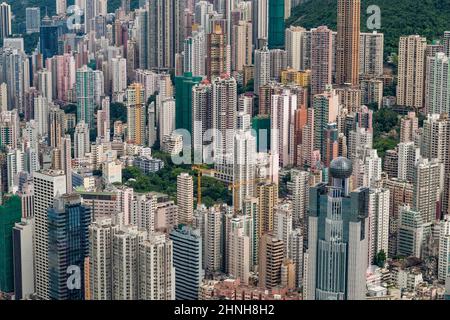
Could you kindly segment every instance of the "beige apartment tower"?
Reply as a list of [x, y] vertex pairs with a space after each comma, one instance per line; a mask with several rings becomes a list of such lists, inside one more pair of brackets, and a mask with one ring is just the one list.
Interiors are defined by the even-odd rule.
[[403, 106], [413, 107], [416, 109], [421, 109], [424, 104], [424, 88], [425, 66], [425, 52], [427, 45], [426, 38], [415, 35], [400, 37], [399, 45], [398, 66], [397, 104]]
[[186, 173], [181, 173], [177, 178], [177, 197], [178, 213], [178, 217], [179, 223], [188, 224], [192, 222], [193, 218], [193, 208], [194, 204], [193, 199], [193, 177]]
[[360, 42], [360, 16], [361, 0], [338, 0], [337, 24], [336, 65], [336, 83], [340, 85], [344, 84], [359, 85]]

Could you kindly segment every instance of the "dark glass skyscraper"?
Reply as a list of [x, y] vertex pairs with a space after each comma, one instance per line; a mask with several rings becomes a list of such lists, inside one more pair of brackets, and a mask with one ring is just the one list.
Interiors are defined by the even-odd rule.
[[43, 60], [45, 64], [46, 59], [58, 54], [59, 49], [58, 42], [59, 37], [62, 33], [62, 29], [61, 25], [56, 24], [50, 20], [50, 19], [47, 15], [42, 21], [40, 29], [40, 51], [43, 56]]
[[268, 39], [268, 44], [270, 49], [275, 48], [282, 48], [285, 44], [285, 0], [269, 0], [269, 16]]
[[191, 73], [185, 73], [184, 75], [175, 78], [175, 86], [176, 94], [175, 92], [176, 106], [176, 129], [187, 129], [192, 135], [192, 89], [195, 85], [200, 83], [202, 81], [202, 77], [193, 77]]
[[52, 208], [48, 209], [48, 237], [49, 290], [50, 299], [59, 300], [84, 300], [84, 269], [85, 259], [88, 255], [89, 250], [88, 227], [91, 221], [91, 208], [81, 205], [81, 197], [76, 194], [67, 194], [56, 199]]
[[21, 221], [21, 199], [17, 196], [8, 196], [3, 199], [3, 203], [0, 207], [0, 292], [4, 292], [8, 293], [14, 291], [14, 282], [13, 259], [13, 240], [12, 235], [14, 224]]

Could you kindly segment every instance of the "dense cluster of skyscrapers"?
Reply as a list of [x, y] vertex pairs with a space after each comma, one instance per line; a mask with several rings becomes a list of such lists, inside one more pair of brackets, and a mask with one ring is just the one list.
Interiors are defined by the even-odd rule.
[[[0, 287], [0, 298], [58, 300], [286, 299], [293, 300], [436, 299], [450, 296], [450, 32], [444, 33], [442, 41], [429, 42], [418, 34], [399, 38], [397, 76], [385, 68], [384, 35], [379, 32], [361, 33], [361, 0], [337, 0], [337, 31], [323, 25], [309, 29], [284, 23], [301, 0], [146, 0], [133, 9], [127, 0], [113, 13], [109, 13], [107, 0], [74, 1], [85, 16], [75, 24], [64, 0], [56, 0], [56, 14], [42, 16], [39, 8], [26, 8], [23, 34], [39, 33], [39, 44], [26, 53], [23, 38], [13, 34], [11, 4], [0, 3]], [[399, 144], [382, 154], [376, 150], [374, 113], [383, 108], [399, 110]], [[133, 167], [143, 175], [154, 175], [168, 166], [178, 171], [172, 195], [132, 189], [139, 182], [122, 173]], [[202, 176], [208, 176], [227, 186], [233, 202], [218, 198], [210, 207], [202, 199]], [[190, 161], [179, 168], [157, 156], [155, 152]], [[396, 96], [386, 96], [384, 88], [397, 84]]]

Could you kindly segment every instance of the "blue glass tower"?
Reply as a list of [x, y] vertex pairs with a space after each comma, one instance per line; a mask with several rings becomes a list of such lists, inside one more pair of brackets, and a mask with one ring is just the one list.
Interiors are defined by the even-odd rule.
[[88, 255], [89, 246], [88, 233], [88, 227], [91, 221], [91, 208], [81, 205], [81, 197], [77, 194], [63, 195], [55, 200], [53, 208], [48, 208], [48, 232], [49, 242], [48, 252], [49, 274], [49, 293], [50, 299], [57, 300], [84, 300], [84, 269], [85, 259]]
[[63, 26], [53, 23], [47, 15], [42, 21], [40, 29], [40, 52], [43, 56], [43, 61], [45, 62], [47, 58], [50, 58], [58, 54], [59, 49], [58, 40], [62, 32], [62, 27]]

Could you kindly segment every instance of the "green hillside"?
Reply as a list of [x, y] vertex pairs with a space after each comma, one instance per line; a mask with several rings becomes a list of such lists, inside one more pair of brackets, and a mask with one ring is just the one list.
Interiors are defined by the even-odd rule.
[[[367, 31], [366, 24], [367, 19], [370, 15], [366, 14], [367, 7], [374, 4], [379, 6], [381, 10], [381, 28], [379, 31], [385, 34], [385, 50], [387, 53], [396, 52], [398, 44], [399, 37], [403, 35], [419, 34], [426, 37], [429, 41], [439, 38], [445, 30], [450, 30], [450, 0], [422, 0], [418, 1], [408, 0], [362, 0], [361, 17], [361, 31]], [[310, 0], [294, 9], [293, 16], [287, 21], [288, 25], [298, 25], [308, 28], [316, 27], [322, 25], [326, 25], [331, 29], [336, 30], [336, 22], [337, 0]]]

